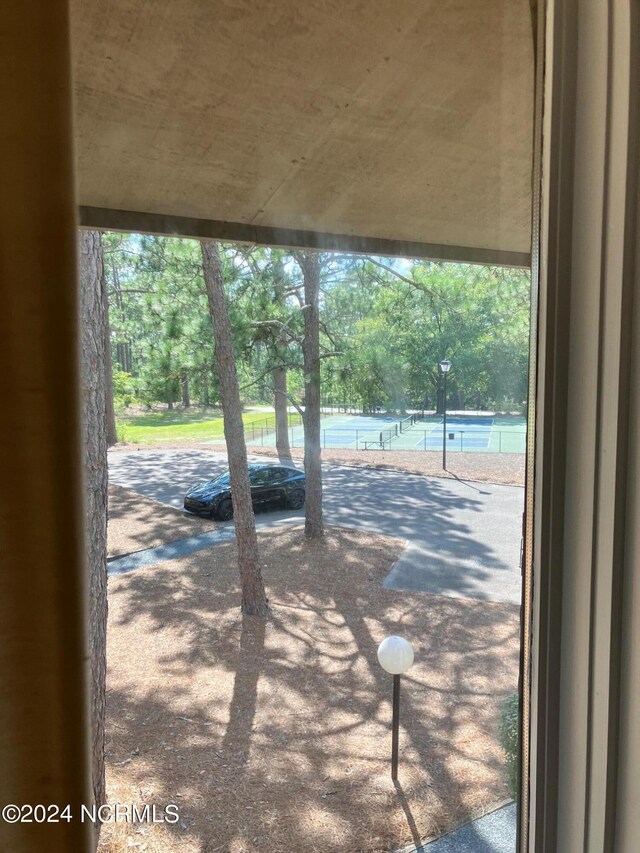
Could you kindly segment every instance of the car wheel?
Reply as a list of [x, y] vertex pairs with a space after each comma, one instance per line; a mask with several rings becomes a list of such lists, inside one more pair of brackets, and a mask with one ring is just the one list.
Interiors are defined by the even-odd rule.
[[233, 507], [231, 499], [224, 499], [218, 506], [217, 511], [217, 515], [218, 519], [222, 521], [226, 521], [230, 520], [233, 516]]
[[305, 491], [302, 489], [296, 489], [290, 493], [287, 502], [288, 506], [292, 509], [301, 509], [305, 502]]

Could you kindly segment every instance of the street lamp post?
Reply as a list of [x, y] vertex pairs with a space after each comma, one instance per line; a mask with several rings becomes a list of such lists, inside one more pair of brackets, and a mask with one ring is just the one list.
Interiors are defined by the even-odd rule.
[[447, 400], [446, 386], [447, 380], [447, 375], [451, 367], [451, 363], [447, 358], [438, 364], [443, 375], [444, 382], [443, 393], [443, 460], [442, 464], [443, 470], [446, 470], [446, 446]]
[[409, 642], [400, 636], [389, 636], [379, 645], [377, 654], [380, 665], [387, 672], [393, 675], [393, 703], [392, 726], [392, 758], [391, 777], [394, 782], [398, 777], [399, 718], [400, 688], [400, 676], [409, 669], [413, 662], [414, 658], [413, 648]]

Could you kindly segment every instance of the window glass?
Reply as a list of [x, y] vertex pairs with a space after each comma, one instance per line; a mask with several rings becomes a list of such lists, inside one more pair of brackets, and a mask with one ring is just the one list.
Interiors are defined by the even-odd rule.
[[[145, 686], [136, 685], [125, 659], [111, 663], [120, 704], [111, 742], [118, 757], [146, 735], [128, 720], [125, 734], [117, 726], [148, 692], [170, 738], [176, 717], [201, 720], [199, 648], [208, 648], [212, 667], [205, 681], [231, 700], [215, 708], [183, 768], [155, 763], [157, 790], [198, 789], [202, 802], [189, 804], [189, 832], [197, 846], [236, 850], [252, 842], [271, 850], [398, 850], [452, 830], [481, 813], [495, 813], [493, 829], [473, 823], [475, 838], [500, 835], [501, 850], [516, 851], [516, 807], [495, 810], [517, 791], [519, 714], [520, 652], [521, 556], [529, 382], [531, 213], [535, 25], [529, 0], [317, 2], [163, 4], [149, 27], [144, 8], [124, 27], [123, 3], [104, 0], [112, 14], [94, 14], [91, 40], [84, 26], [76, 33], [80, 202], [86, 227], [105, 220], [147, 233], [104, 233], [102, 240], [116, 409], [122, 434], [151, 447], [168, 440], [166, 455], [110, 454], [111, 481], [130, 488], [134, 463], [141, 492], [152, 495], [166, 465], [202, 467], [200, 440], [223, 452], [225, 432], [218, 389], [240, 385], [233, 406], [242, 411], [244, 443], [229, 441], [227, 456], [248, 471], [255, 504], [304, 509], [304, 524], [268, 537], [239, 537], [237, 551], [218, 549], [220, 588], [241, 566], [247, 612], [275, 615], [264, 642], [240, 643], [241, 622], [207, 604], [213, 626], [162, 651]], [[415, 659], [403, 690], [399, 740], [401, 789], [390, 784], [391, 681], [379, 671], [374, 646], [389, 632], [414, 643]], [[262, 567], [278, 566], [278, 584], [310, 604], [302, 611], [275, 595], [267, 608]], [[184, 691], [160, 707], [167, 658], [180, 662]], [[238, 493], [233, 513], [240, 529], [253, 525], [249, 502]], [[113, 642], [130, 647], [132, 619], [114, 619]], [[157, 638], [139, 618], [139, 642], [158, 651]], [[279, 460], [307, 457], [306, 475]], [[180, 607], [171, 637], [181, 637], [186, 608]], [[136, 766], [122, 767], [116, 773], [133, 786]], [[100, 2], [74, 3], [88, 19]], [[277, 684], [269, 661], [275, 641], [278, 651]], [[286, 715], [269, 692], [291, 707]]]

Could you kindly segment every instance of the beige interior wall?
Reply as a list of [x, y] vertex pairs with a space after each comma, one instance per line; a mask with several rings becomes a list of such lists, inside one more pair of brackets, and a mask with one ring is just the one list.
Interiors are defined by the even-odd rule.
[[88, 227], [100, 227], [97, 210], [126, 211], [128, 216], [156, 214], [184, 221], [214, 223], [216, 239], [232, 224], [236, 233], [273, 231], [339, 235], [463, 249], [462, 260], [473, 250], [526, 257], [530, 249], [533, 46], [530, 0], [367, 0], [263, 0], [259, 3], [233, 0], [145, 2], [138, 0], [73, 0], [71, 5], [75, 80], [79, 199], [91, 216]]
[[[0, 31], [0, 74], [3, 106], [0, 127], [0, 277], [3, 298], [0, 313], [0, 359], [4, 372], [0, 434], [1, 479], [0, 538], [3, 565], [0, 574], [0, 804], [69, 804], [77, 817], [81, 802], [89, 803], [84, 580], [78, 405], [77, 311], [70, 67], [67, 4], [64, 0], [5, 0]], [[0, 822], [0, 849], [12, 853], [70, 853], [91, 849], [90, 825], [76, 820], [54, 824]]]

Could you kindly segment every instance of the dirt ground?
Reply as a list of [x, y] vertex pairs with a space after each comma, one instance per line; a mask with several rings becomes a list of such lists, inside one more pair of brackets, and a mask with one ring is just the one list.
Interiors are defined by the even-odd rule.
[[115, 557], [162, 545], [205, 532], [214, 528], [214, 521], [191, 516], [151, 499], [146, 498], [131, 490], [111, 484], [109, 490], [108, 557]]
[[[525, 458], [523, 454], [503, 453], [449, 453], [447, 457], [447, 471], [442, 471], [442, 453], [433, 451], [369, 451], [341, 449], [322, 450], [322, 458], [324, 462], [386, 470], [398, 470], [430, 476], [524, 486]], [[278, 456], [274, 448], [257, 448], [251, 445], [250, 452], [270, 456]], [[294, 459], [302, 461], [304, 454], [303, 448], [294, 448], [291, 453]], [[225, 444], [215, 448], [225, 451]]]
[[[178, 824], [116, 824], [103, 827], [100, 853], [129, 850], [198, 853], [285, 853], [380, 853], [439, 833], [506, 798], [502, 753], [497, 740], [499, 709], [504, 696], [517, 687], [519, 639], [517, 606], [384, 590], [381, 583], [403, 547], [401, 541], [344, 528], [331, 528], [323, 543], [309, 544], [298, 527], [259, 534], [263, 569], [273, 614], [271, 622], [240, 618], [235, 543], [225, 543], [181, 559], [109, 579], [107, 779], [109, 802], [180, 806]], [[391, 678], [381, 670], [375, 653], [380, 640], [398, 632], [415, 644], [415, 664], [402, 681], [400, 782], [395, 788], [389, 777], [391, 698]]]
[[[322, 462], [384, 470], [394, 470], [439, 477], [513, 485], [525, 485], [525, 455], [512, 453], [449, 453], [447, 459], [447, 471], [442, 471], [442, 454], [436, 451], [369, 451], [341, 449], [322, 450]], [[177, 443], [167, 442], [157, 445], [139, 445], [143, 450], [158, 449], [184, 449], [189, 447], [200, 450], [226, 453], [226, 444], [208, 444], [183, 441]], [[250, 445], [248, 449], [250, 456], [277, 456], [275, 448]], [[291, 458], [302, 463], [304, 453], [303, 448], [293, 448]], [[137, 445], [118, 444], [112, 449], [131, 449]]]

